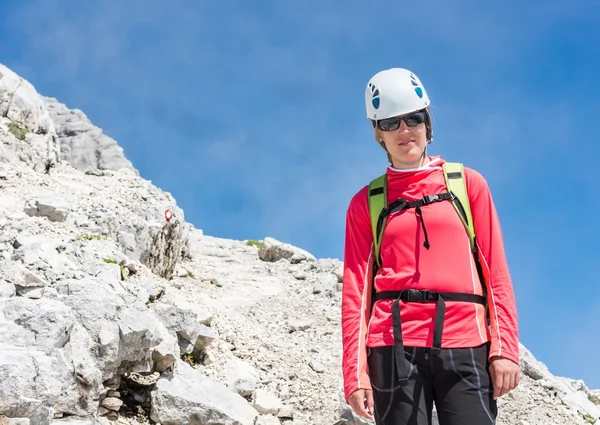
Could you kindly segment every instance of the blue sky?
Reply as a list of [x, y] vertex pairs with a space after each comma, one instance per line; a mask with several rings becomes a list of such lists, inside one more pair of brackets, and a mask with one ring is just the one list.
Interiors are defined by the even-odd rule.
[[591, 387], [600, 388], [600, 371], [594, 358], [600, 350], [600, 286], [597, 278], [600, 202], [596, 190], [600, 100], [600, 5], [597, 1], [495, 2], [425, 0], [416, 4], [376, 0], [339, 2], [207, 1], [105, 0], [86, 2], [71, 0], [0, 0], [0, 61], [31, 82], [39, 92], [85, 112], [94, 123], [118, 141], [143, 177], [174, 195], [189, 221], [209, 235], [238, 239], [272, 237], [303, 247], [318, 257], [343, 258], [344, 213], [352, 195], [387, 166], [384, 152], [375, 144], [364, 110], [364, 85], [373, 74], [388, 67], [408, 67], [420, 77], [432, 99], [436, 138], [429, 152], [477, 169], [487, 178], [499, 212], [519, 310], [521, 341], [556, 374], [584, 380]]

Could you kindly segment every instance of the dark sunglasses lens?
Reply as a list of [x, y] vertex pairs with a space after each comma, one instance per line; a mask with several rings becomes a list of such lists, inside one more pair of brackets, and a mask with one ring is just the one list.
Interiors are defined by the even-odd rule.
[[381, 130], [385, 131], [389, 131], [396, 130], [400, 125], [400, 119], [396, 117], [391, 118], [385, 119], [380, 121], [380, 126]]
[[423, 123], [425, 120], [425, 113], [421, 112], [419, 112], [410, 115], [404, 118], [404, 120], [409, 127], [413, 127]]
[[417, 112], [402, 118], [394, 117], [385, 119], [380, 121], [379, 125], [382, 131], [392, 131], [398, 129], [402, 120], [410, 127], [416, 126], [425, 122], [426, 118], [426, 114], [423, 112]]

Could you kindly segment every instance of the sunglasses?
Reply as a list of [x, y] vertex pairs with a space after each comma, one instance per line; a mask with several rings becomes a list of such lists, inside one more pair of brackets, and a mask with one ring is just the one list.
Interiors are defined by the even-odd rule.
[[425, 122], [426, 118], [426, 112], [416, 112], [407, 116], [399, 117], [395, 117], [384, 119], [378, 122], [379, 128], [383, 131], [392, 131], [398, 129], [400, 126], [402, 121], [404, 121], [408, 127], [414, 127], [421, 124]]

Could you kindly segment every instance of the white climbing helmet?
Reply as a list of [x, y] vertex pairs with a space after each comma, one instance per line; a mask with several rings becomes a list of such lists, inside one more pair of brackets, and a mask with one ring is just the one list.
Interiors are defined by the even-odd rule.
[[400, 68], [392, 68], [380, 72], [374, 75], [369, 81], [366, 88], [365, 95], [367, 118], [374, 120], [380, 120], [421, 110], [429, 106], [430, 101], [424, 87], [418, 77], [412, 72], [406, 69]]

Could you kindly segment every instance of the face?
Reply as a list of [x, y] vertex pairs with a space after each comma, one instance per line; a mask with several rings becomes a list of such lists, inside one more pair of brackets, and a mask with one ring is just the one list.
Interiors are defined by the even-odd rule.
[[[411, 168], [419, 165], [423, 158], [423, 154], [427, 143], [427, 130], [425, 122], [426, 116], [424, 112], [419, 112], [397, 117], [391, 118], [380, 121], [378, 126], [375, 130], [377, 141], [384, 143], [386, 149], [392, 158], [392, 166], [396, 168]], [[398, 126], [399, 117], [401, 119]]]

